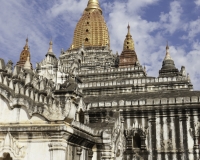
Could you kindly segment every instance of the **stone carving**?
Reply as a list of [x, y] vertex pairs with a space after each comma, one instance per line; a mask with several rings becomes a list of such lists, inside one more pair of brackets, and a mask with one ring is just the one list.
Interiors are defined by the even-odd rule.
[[197, 122], [195, 125], [195, 135], [199, 135], [200, 131], [200, 122]]
[[[52, 121], [59, 120], [63, 120], [70, 117], [72, 120], [75, 116], [76, 108], [76, 100], [80, 94], [75, 75], [69, 74], [68, 78], [65, 83], [56, 88], [53, 81], [41, 76], [39, 76], [34, 72], [30, 70], [28, 71], [18, 67], [19, 66], [15, 66], [14, 73], [10, 72], [14, 75], [8, 77], [0, 72], [0, 86], [0, 94], [7, 100], [10, 105], [10, 108], [14, 108], [17, 106], [24, 106], [24, 107], [31, 118], [35, 114], [39, 114], [47, 119], [47, 120]], [[6, 66], [5, 73], [12, 69], [12, 64], [10, 61]], [[59, 97], [64, 92], [68, 93], [70, 94], [61, 100]], [[85, 111], [85, 106], [83, 100], [80, 105], [82, 106]], [[56, 96], [54, 95], [56, 91]]]
[[91, 160], [93, 156], [93, 152], [92, 149], [89, 149], [88, 152], [88, 156]]
[[76, 153], [77, 155], [81, 155], [82, 153], [82, 148], [80, 147], [76, 147]]
[[161, 150], [169, 150], [167, 151], [172, 150], [173, 150], [173, 147], [172, 140], [170, 139], [166, 140], [163, 140], [161, 144]]
[[196, 122], [194, 125], [194, 129], [192, 128], [189, 129], [189, 131], [192, 137], [199, 136], [200, 132], [200, 122]]
[[6, 65], [5, 69], [9, 75], [10, 74], [12, 73], [13, 66], [13, 62], [11, 60], [9, 61], [8, 62]]
[[133, 156], [133, 160], [139, 160], [137, 159], [141, 160], [144, 160], [144, 158], [143, 158], [137, 153]]
[[49, 149], [50, 151], [57, 150], [62, 150], [66, 151], [67, 143], [59, 142], [51, 142], [49, 145]]
[[4, 153], [9, 153], [10, 155], [13, 159], [17, 159], [20, 160], [24, 158], [25, 156], [26, 147], [21, 145], [13, 136], [12, 138], [12, 135], [8, 132], [6, 136], [5, 135], [5, 139], [1, 142], [0, 147], [0, 158], [4, 158], [4, 154], [3, 156]]

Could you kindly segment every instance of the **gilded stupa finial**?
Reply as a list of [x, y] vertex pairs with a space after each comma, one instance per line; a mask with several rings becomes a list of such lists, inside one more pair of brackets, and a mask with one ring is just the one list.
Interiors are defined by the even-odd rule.
[[24, 47], [24, 50], [29, 50], [28, 43], [28, 37], [27, 35], [26, 42], [26, 43]]
[[83, 48], [82, 46], [84, 45], [84, 48], [90, 47], [90, 48], [103, 47], [109, 48], [110, 46], [110, 41], [108, 29], [106, 23], [102, 14], [102, 11], [100, 7], [99, 2], [98, 0], [88, 0], [88, 4], [76, 26], [74, 33], [73, 41], [71, 46], [69, 50], [80, 49], [78, 48]]
[[87, 8], [84, 10], [88, 11], [92, 11], [96, 9], [99, 9], [101, 12], [102, 14], [102, 9], [100, 8], [99, 1], [97, 0], [89, 0], [88, 3]]
[[[25, 46], [24, 46], [22, 51], [20, 55], [20, 59], [17, 63], [16, 65], [21, 67], [25, 67], [24, 66], [27, 61], [28, 64], [26, 64], [26, 69], [27, 67], [28, 66], [31, 58], [30, 51], [30, 47], [28, 45], [28, 37], [27, 35], [26, 42]], [[31, 63], [31, 67], [32, 69], [32, 65]]]
[[128, 27], [128, 35], [132, 35], [130, 33], [130, 26], [129, 23], [127, 29]]
[[128, 30], [128, 34], [127, 32], [126, 38], [124, 42], [124, 49], [122, 50], [135, 50], [134, 46], [134, 42], [131, 35], [130, 30], [130, 26], [129, 23], [127, 28]]

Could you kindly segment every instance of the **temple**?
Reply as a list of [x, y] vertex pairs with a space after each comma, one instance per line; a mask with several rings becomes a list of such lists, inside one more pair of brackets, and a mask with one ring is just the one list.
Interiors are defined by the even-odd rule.
[[53, 50], [53, 41], [49, 41], [49, 47], [44, 55], [44, 59], [36, 64], [36, 68], [33, 68], [31, 62], [31, 55], [28, 44], [28, 37], [26, 43], [21, 53], [19, 62], [15, 65], [10, 60], [7, 64], [2, 58], [0, 61], [0, 160], [165, 160], [199, 160], [200, 156], [200, 91], [193, 91], [193, 86], [184, 66], [179, 70], [175, 65], [173, 58], [170, 54], [170, 48], [168, 43], [166, 47], [166, 56], [163, 52], [163, 58], [162, 67], [158, 72], [158, 77], [153, 77], [148, 75], [145, 67], [141, 65], [137, 55], [134, 40], [131, 34], [131, 26], [128, 25], [127, 35], [124, 35], [124, 43], [121, 54], [114, 54], [110, 48], [110, 40], [108, 28], [103, 16], [103, 11], [98, 0], [89, 0], [86, 8], [76, 26], [71, 46], [66, 50], [62, 50], [58, 58]]

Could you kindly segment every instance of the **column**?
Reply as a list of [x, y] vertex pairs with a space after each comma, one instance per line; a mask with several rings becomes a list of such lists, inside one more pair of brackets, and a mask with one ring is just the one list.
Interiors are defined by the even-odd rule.
[[126, 149], [125, 153], [126, 155], [126, 160], [130, 159], [133, 153], [132, 154], [133, 145], [132, 147], [133, 143], [132, 145], [133, 141], [132, 143], [133, 139], [132, 134], [132, 130], [130, 130], [126, 129], [125, 131], [126, 145]]
[[[174, 113], [172, 109], [171, 111], [171, 117], [172, 115], [171, 120], [172, 122], [170, 128], [171, 126], [172, 136], [171, 134], [172, 138], [171, 136], [172, 140], [173, 150], [177, 150], [176, 145], [176, 136], [175, 129], [176, 131], [175, 122], [176, 121], [174, 117]], [[177, 155], [175, 153], [172, 155], [172, 159], [174, 160], [178, 159]]]
[[[160, 151], [162, 150], [161, 145], [161, 141], [163, 138], [163, 134], [161, 130], [161, 117], [159, 112], [156, 112], [156, 116], [158, 117], [156, 120], [156, 129], [157, 135], [156, 139], [157, 137], [156, 148], [159, 152]], [[157, 158], [158, 160], [162, 159], [161, 156], [160, 152], [157, 156]]]
[[56, 141], [58, 142], [54, 141], [56, 142], [51, 142], [49, 145], [50, 156], [50, 160], [59, 160], [57, 159], [62, 160], [66, 160], [66, 153], [67, 143], [65, 142], [60, 142]]
[[186, 153], [187, 148], [188, 150], [187, 143], [187, 122], [188, 118], [186, 114], [183, 113], [183, 115], [181, 111], [179, 111], [180, 116], [179, 116], [180, 132], [180, 149], [183, 153], [181, 155], [181, 159], [184, 160], [188, 160], [187, 157], [188, 157], [188, 153]]
[[141, 150], [146, 150], [147, 149], [146, 146], [145, 142], [146, 140], [146, 135], [142, 135], [141, 137], [140, 135], [141, 141]]
[[101, 151], [101, 160], [111, 160], [111, 155], [112, 157], [111, 152], [110, 146], [106, 145], [104, 149], [104, 150]]
[[149, 129], [150, 135], [149, 133], [150, 137], [150, 142], [151, 156], [150, 160], [154, 160], [157, 159], [156, 152], [156, 148], [157, 150], [156, 145], [156, 119], [155, 117], [152, 117], [148, 118], [149, 125]]
[[199, 152], [200, 153], [199, 139], [200, 135], [200, 126], [198, 111], [194, 111], [193, 113], [194, 119], [194, 126], [193, 130], [194, 142], [194, 156], [197, 160], [198, 159], [200, 158]]
[[76, 158], [74, 159], [79, 160], [80, 160], [82, 152], [82, 148], [78, 146], [77, 148], [76, 146]]
[[92, 149], [89, 149], [88, 152], [88, 160], [92, 160], [93, 156], [93, 152]]

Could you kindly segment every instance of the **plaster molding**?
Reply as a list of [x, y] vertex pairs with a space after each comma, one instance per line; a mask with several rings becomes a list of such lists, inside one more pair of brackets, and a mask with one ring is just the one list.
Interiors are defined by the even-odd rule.
[[25, 156], [26, 147], [22, 145], [8, 132], [6, 136], [5, 135], [5, 139], [1, 142], [0, 147], [0, 158], [4, 158], [4, 153], [9, 153], [10, 155], [13, 159], [14, 160], [23, 160], [23, 159]]

